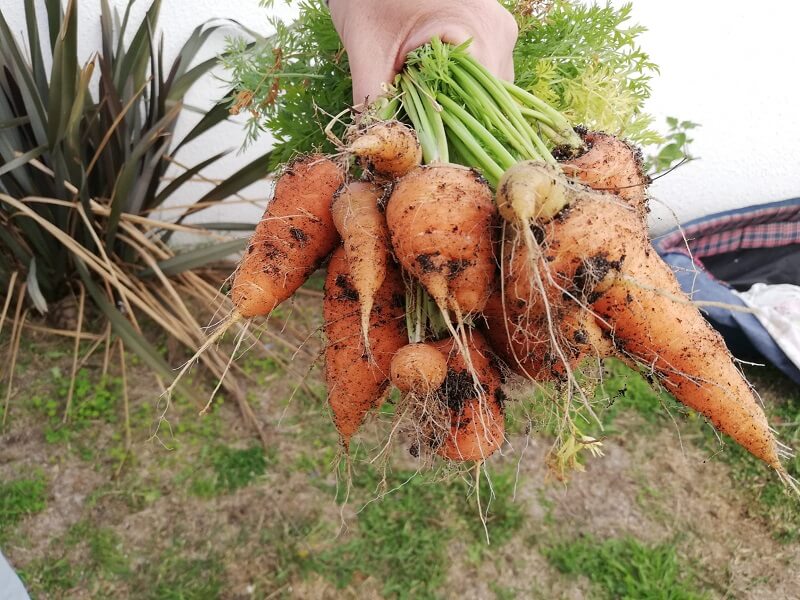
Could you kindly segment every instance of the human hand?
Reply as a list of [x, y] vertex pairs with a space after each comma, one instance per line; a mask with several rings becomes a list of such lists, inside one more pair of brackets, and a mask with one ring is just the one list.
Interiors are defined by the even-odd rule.
[[329, 4], [334, 24], [348, 55], [353, 84], [353, 98], [356, 105], [367, 104], [382, 94], [382, 85], [391, 81], [402, 68], [408, 53], [438, 36], [442, 41], [457, 45], [471, 38], [470, 53], [490, 71], [502, 79], [513, 80], [513, 51], [518, 32], [514, 17], [496, 0], [330, 0]]

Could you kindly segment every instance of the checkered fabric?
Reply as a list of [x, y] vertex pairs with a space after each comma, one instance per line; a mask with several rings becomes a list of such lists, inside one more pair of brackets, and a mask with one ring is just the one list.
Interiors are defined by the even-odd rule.
[[694, 220], [684, 225], [681, 230], [676, 230], [653, 242], [659, 254], [676, 253], [693, 256], [696, 262], [706, 257], [743, 249], [768, 248], [800, 243], [800, 198], [792, 200], [742, 208]]
[[754, 315], [746, 312], [724, 308], [724, 305], [745, 306], [743, 302], [726, 283], [715, 279], [702, 263], [701, 259], [742, 249], [773, 248], [791, 244], [800, 244], [800, 198], [723, 212], [694, 220], [652, 242], [661, 256], [671, 267], [683, 290], [695, 300], [714, 303], [702, 309], [703, 314], [722, 335], [735, 356], [746, 357], [754, 348], [800, 386], [800, 368], [793, 363]]

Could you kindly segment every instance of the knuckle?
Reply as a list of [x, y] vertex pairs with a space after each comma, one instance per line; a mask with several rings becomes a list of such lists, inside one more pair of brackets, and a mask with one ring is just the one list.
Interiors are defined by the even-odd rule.
[[519, 28], [516, 19], [510, 12], [503, 8], [502, 7], [501, 24], [505, 35], [515, 44], [519, 33]]

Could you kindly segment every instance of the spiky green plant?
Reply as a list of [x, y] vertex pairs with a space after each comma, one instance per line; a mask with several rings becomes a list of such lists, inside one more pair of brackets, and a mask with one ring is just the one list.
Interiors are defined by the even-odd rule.
[[[191, 298], [212, 307], [217, 288], [186, 270], [224, 257], [244, 245], [240, 240], [218, 242], [199, 251], [176, 256], [166, 242], [185, 217], [228, 197], [267, 174], [267, 156], [260, 156], [211, 189], [170, 223], [153, 219], [150, 214], [227, 152], [216, 152], [165, 184], [164, 175], [184, 147], [228, 117], [227, 100], [220, 101], [180, 140], [174, 133], [187, 91], [218, 62], [216, 57], [194, 64], [198, 52], [221, 23], [200, 25], [193, 31], [171, 64], [164, 62], [163, 41], [154, 37], [161, 0], [153, 0], [139, 26], [130, 23], [131, 0], [121, 17], [101, 0], [101, 47], [82, 65], [77, 55], [79, 2], [68, 0], [62, 10], [61, 0], [46, 0], [47, 33], [42, 40], [34, 0], [25, 0], [27, 43], [16, 38], [0, 8], [0, 285], [6, 297], [0, 304], [0, 330], [7, 314], [12, 316], [12, 347], [19, 344], [25, 297], [42, 313], [53, 303], [70, 294], [81, 298], [79, 314], [83, 317], [92, 303], [107, 319], [117, 336], [158, 374], [169, 379], [173, 372], [142, 333], [141, 321], [145, 318], [192, 350], [205, 338], [200, 324], [186, 303]], [[203, 360], [214, 373], [224, 370], [226, 360], [214, 350]], [[11, 394], [13, 369], [8, 374], [7, 394]], [[228, 383], [231, 392], [241, 395], [234, 383]]]

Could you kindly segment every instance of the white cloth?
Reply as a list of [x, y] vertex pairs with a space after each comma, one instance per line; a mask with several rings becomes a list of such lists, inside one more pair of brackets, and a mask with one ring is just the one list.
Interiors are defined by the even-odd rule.
[[0, 552], [0, 600], [31, 600], [20, 580], [3, 555]]
[[800, 286], [788, 284], [778, 284], [772, 285], [756, 283], [747, 292], [736, 293], [749, 307], [755, 310], [755, 315], [774, 340], [792, 362], [800, 369]]

